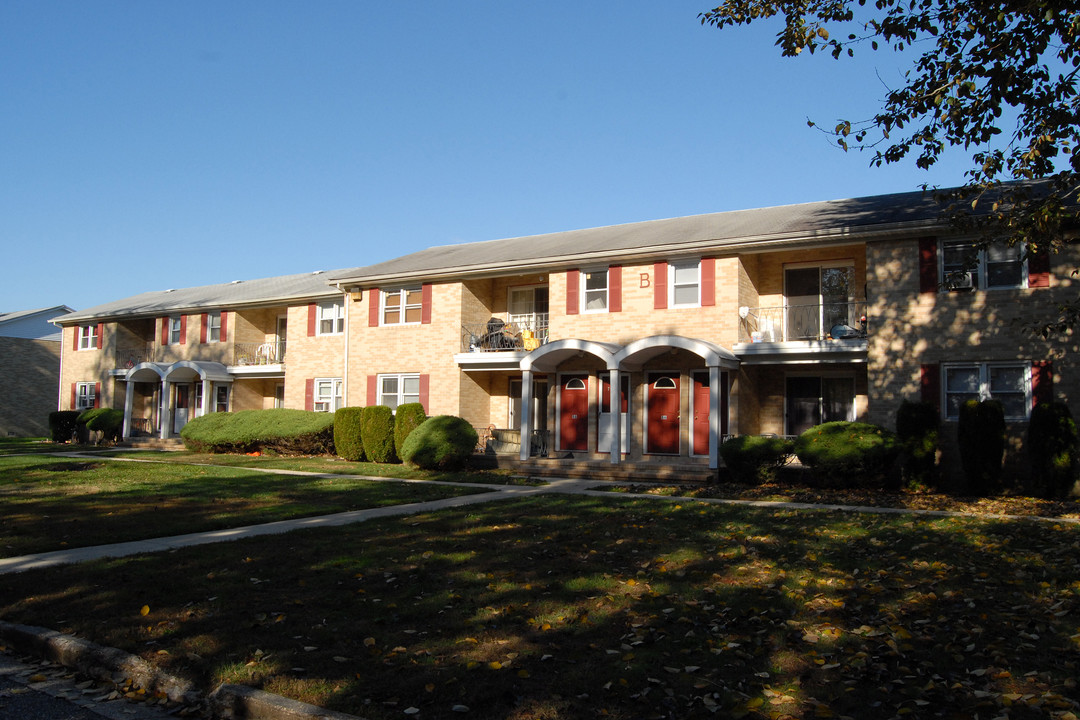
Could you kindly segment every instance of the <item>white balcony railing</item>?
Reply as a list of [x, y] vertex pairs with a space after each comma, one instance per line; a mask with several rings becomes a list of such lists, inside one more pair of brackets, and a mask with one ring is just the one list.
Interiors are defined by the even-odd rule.
[[236, 343], [234, 347], [234, 365], [258, 365], [281, 364], [285, 363], [286, 341], [274, 341], [261, 343]]
[[744, 343], [802, 341], [817, 340], [866, 338], [868, 331], [865, 301], [855, 301], [806, 305], [796, 305], [765, 307], [743, 307], [739, 308], [740, 322], [739, 342]]
[[506, 320], [494, 316], [482, 324], [462, 326], [461, 352], [472, 352], [526, 351], [534, 349], [548, 341], [548, 313], [536, 313], [525, 315], [509, 315]]

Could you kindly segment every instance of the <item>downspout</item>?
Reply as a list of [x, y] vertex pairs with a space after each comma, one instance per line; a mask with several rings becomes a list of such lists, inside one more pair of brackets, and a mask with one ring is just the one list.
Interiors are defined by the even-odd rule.
[[344, 407], [348, 407], [349, 377], [349, 360], [351, 301], [351, 294], [343, 289], [339, 282], [334, 285], [339, 291], [343, 293], [344, 317], [345, 328], [344, 333], [343, 373], [342, 402]]
[[63, 409], [62, 404], [64, 395], [63, 386], [63, 374], [65, 350], [65, 346], [70, 347], [64, 339], [63, 332], [63, 326], [61, 326], [61, 347], [59, 373], [57, 380], [57, 412]]

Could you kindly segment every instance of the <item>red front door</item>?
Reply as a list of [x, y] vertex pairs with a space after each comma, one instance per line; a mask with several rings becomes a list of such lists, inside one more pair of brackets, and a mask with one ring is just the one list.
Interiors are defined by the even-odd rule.
[[588, 451], [588, 376], [568, 376], [561, 377], [560, 386], [560, 450]]
[[[693, 455], [708, 455], [709, 451], [710, 398], [709, 377], [709, 372], [695, 372], [693, 378], [694, 382], [693, 397]], [[728, 411], [727, 372], [720, 372], [720, 378], [719, 399], [720, 403], [720, 423], [719, 432], [721, 439], [728, 433]]]
[[680, 406], [679, 375], [666, 373], [649, 373], [647, 420], [647, 453], [678, 454], [680, 447]]

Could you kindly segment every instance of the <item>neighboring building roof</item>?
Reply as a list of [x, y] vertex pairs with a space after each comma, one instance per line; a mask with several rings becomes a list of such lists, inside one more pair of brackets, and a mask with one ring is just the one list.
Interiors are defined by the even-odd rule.
[[4, 313], [0, 311], [0, 336], [61, 341], [61, 332], [48, 321], [59, 314], [74, 312], [68, 305], [59, 305], [44, 308]]
[[336, 296], [341, 292], [329, 284], [327, 271], [318, 271], [313, 273], [306, 273], [196, 287], [147, 292], [55, 318], [53, 322], [60, 325], [68, 325], [87, 320], [100, 320], [113, 317], [153, 317], [172, 312], [279, 304], [283, 302]]
[[851, 199], [725, 212], [497, 240], [434, 247], [381, 263], [329, 275], [329, 280], [360, 285], [411, 279], [493, 274], [516, 270], [522, 272], [586, 262], [619, 261], [724, 250], [750, 251], [783, 245], [804, 245], [862, 241], [870, 236], [883, 237], [892, 232], [909, 233], [941, 225], [943, 205], [930, 194], [920, 191]]

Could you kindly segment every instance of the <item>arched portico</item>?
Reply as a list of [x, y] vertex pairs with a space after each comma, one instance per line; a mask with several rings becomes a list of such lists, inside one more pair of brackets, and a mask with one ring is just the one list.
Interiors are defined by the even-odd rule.
[[[202, 383], [204, 401], [199, 414], [205, 414], [213, 404], [208, 399], [213, 397], [213, 387], [232, 383], [232, 378], [223, 364], [215, 362], [204, 362], [184, 360], [170, 364], [147, 362], [131, 367], [123, 376], [126, 384], [123, 432], [124, 437], [130, 437], [134, 398], [134, 385], [138, 382], [160, 382], [161, 393], [160, 408], [160, 436], [163, 440], [171, 435], [176, 401], [173, 397], [173, 385], [187, 386], [196, 382]], [[184, 397], [182, 401], [185, 411], [190, 404], [190, 399]]]
[[[642, 370], [649, 361], [675, 350], [682, 350], [700, 357], [709, 373], [709, 423], [708, 462], [711, 469], [719, 468], [719, 445], [721, 433], [721, 371], [738, 369], [740, 361], [732, 352], [714, 343], [704, 340], [674, 335], [657, 335], [636, 340], [624, 346], [611, 343], [574, 339], [553, 341], [529, 353], [520, 363], [523, 376], [522, 390], [523, 394], [521, 426], [522, 438], [520, 458], [527, 461], [529, 454], [529, 443], [524, 440], [529, 437], [532, 376], [533, 372], [555, 372], [564, 361], [589, 354], [601, 361], [608, 375], [609, 387], [614, 389], [613, 398], [618, 396], [622, 373]], [[623, 426], [620, 403], [613, 400], [610, 404], [611, 445], [610, 462], [618, 465], [623, 454], [613, 449], [623, 447]]]

